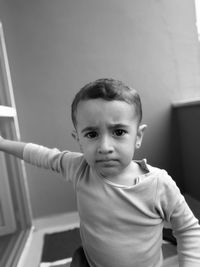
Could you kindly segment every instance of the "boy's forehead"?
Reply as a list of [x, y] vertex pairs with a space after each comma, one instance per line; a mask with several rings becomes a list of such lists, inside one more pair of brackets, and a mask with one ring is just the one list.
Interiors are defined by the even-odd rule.
[[109, 101], [101, 99], [91, 99], [89, 100], [84, 100], [80, 102], [77, 108], [77, 115], [76, 113], [77, 122], [82, 124], [83, 121], [94, 123], [94, 122], [98, 123], [98, 121], [104, 121], [112, 124], [113, 123], [120, 123], [123, 121], [127, 121], [132, 120], [136, 117], [135, 110], [134, 106], [124, 101], [117, 100]]

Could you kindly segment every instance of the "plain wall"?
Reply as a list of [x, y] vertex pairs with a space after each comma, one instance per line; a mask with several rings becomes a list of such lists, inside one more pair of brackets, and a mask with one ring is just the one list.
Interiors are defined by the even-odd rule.
[[[144, 116], [143, 122], [148, 124], [142, 148], [137, 154], [137, 158], [146, 157], [149, 163], [170, 170], [170, 153], [174, 151], [171, 145], [170, 112], [172, 101], [200, 96], [200, 57], [195, 20], [194, 2], [190, 0], [127, 0], [123, 1], [119, 0], [42, 0], [38, 1], [26, 0], [0, 0], [0, 19], [3, 24], [20, 126], [22, 140], [27, 142], [31, 141], [51, 147], [56, 147], [62, 149], [79, 150], [78, 146], [71, 137], [72, 125], [70, 117], [70, 106], [74, 95], [80, 87], [89, 81], [104, 77], [113, 77], [124, 81], [139, 90], [143, 103]], [[27, 172], [33, 216], [38, 217], [69, 211], [76, 209], [75, 197], [71, 185], [64, 182], [59, 176], [32, 166], [27, 166]]]

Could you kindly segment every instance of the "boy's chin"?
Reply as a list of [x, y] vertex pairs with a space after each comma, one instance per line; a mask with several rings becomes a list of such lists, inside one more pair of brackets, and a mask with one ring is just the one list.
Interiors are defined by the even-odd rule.
[[119, 171], [113, 168], [105, 168], [107, 169], [103, 168], [105, 169], [97, 169], [97, 172], [100, 177], [105, 178], [114, 177], [118, 175], [119, 175]]

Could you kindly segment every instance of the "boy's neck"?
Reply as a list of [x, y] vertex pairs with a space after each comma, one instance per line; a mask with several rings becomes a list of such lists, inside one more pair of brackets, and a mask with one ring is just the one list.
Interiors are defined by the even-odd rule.
[[145, 174], [146, 172], [138, 163], [132, 160], [130, 164], [123, 172], [118, 175], [111, 177], [107, 177], [103, 178], [106, 179], [113, 183], [126, 186], [131, 186], [135, 184], [136, 183], [136, 179], [140, 176]]

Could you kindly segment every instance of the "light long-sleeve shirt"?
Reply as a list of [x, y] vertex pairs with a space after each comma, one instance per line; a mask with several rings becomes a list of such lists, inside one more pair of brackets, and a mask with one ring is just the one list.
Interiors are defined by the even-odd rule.
[[166, 171], [151, 166], [144, 160], [138, 162], [145, 172], [145, 174], [140, 176], [136, 179], [136, 183], [131, 186], [116, 184], [107, 179], [98, 176], [96, 172], [88, 165], [82, 154], [68, 151], [61, 152], [57, 149], [49, 149], [42, 146], [31, 144], [27, 144], [24, 150], [24, 160], [39, 167], [47, 168], [59, 173], [68, 181], [72, 182], [76, 194], [77, 204], [80, 220], [80, 230], [83, 246], [88, 262], [91, 267], [162, 267], [162, 231], [164, 221], [170, 222], [178, 243], [179, 263], [180, 267], [200, 267], [200, 226], [172, 178], [168, 175]]

